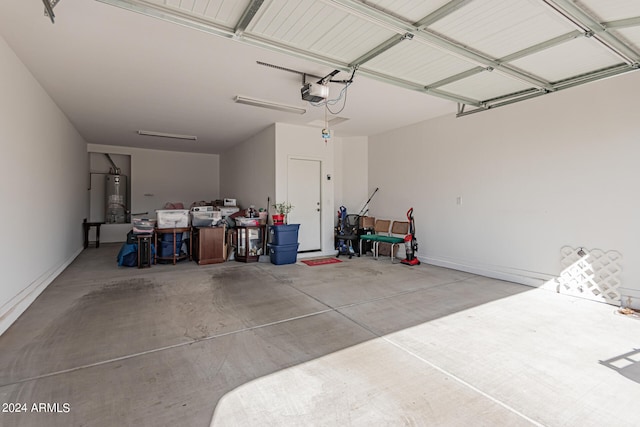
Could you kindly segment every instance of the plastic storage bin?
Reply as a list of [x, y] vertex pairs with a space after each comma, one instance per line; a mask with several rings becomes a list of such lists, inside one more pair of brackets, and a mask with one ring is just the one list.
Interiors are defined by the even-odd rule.
[[290, 224], [288, 225], [277, 225], [269, 227], [270, 241], [271, 245], [292, 245], [298, 243], [298, 233], [300, 224]]
[[[173, 239], [174, 234], [170, 233], [166, 233], [161, 235], [161, 241], [166, 242], [173, 242], [174, 237]], [[183, 237], [183, 233], [176, 233], [175, 236], [176, 244], [179, 245], [181, 244]]]
[[192, 216], [191, 221], [193, 227], [209, 227], [213, 225], [214, 221], [214, 212], [192, 212], [191, 215]]
[[270, 255], [270, 260], [272, 264], [278, 265], [291, 264], [296, 263], [297, 257], [297, 252], [299, 244], [295, 243], [296, 244], [284, 245], [276, 245], [268, 244], [269, 251]]
[[236, 226], [258, 226], [260, 225], [259, 218], [251, 218], [237, 217], [236, 219], [235, 217]]
[[144, 218], [133, 218], [132, 221], [133, 233], [138, 234], [152, 234], [156, 224], [156, 220]]
[[[159, 256], [162, 257], [172, 257], [173, 255], [174, 241], [160, 241]], [[182, 243], [176, 242], [175, 248], [175, 256], [179, 256], [181, 252]]]
[[157, 220], [157, 228], [161, 229], [178, 228], [183, 228], [189, 226], [189, 210], [156, 210]]

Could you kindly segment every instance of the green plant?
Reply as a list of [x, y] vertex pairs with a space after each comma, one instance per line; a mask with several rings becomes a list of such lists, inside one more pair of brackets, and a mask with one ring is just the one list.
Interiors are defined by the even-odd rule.
[[293, 206], [288, 202], [283, 202], [279, 203], [276, 203], [271, 206], [276, 210], [277, 214], [281, 214], [285, 215], [289, 213], [293, 208]]

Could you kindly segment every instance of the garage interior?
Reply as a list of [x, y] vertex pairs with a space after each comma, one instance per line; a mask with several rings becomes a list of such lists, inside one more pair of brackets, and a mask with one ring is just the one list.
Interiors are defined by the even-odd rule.
[[[6, 207], [0, 299], [2, 425], [462, 425], [635, 425], [640, 385], [637, 312], [640, 302], [637, 232], [637, 89], [640, 82], [640, 4], [634, 1], [570, 0], [355, 1], [259, 0], [250, 1], [66, 0], [48, 2], [7, 0], [0, 5], [0, 115], [6, 177], [2, 193]], [[371, 216], [401, 220], [413, 206], [421, 265], [410, 267], [366, 256], [322, 266], [225, 263], [206, 267], [188, 262], [141, 269], [118, 267], [114, 259], [132, 224], [104, 224], [99, 248], [83, 248], [82, 221], [90, 215], [91, 157], [104, 154], [129, 160], [131, 212], [154, 212], [166, 202], [237, 198], [242, 206], [289, 199], [294, 159], [320, 163], [318, 248], [299, 257], [334, 257], [334, 225], [339, 206], [357, 213], [375, 188], [381, 189], [368, 207]], [[305, 83], [326, 84], [331, 102], [310, 103], [300, 97]], [[198, 137], [190, 140], [144, 135], [141, 130]]]

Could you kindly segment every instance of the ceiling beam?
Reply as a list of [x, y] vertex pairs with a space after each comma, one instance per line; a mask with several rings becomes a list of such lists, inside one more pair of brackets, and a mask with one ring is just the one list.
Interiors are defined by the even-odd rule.
[[[500, 59], [492, 58], [443, 37], [426, 29], [428, 25], [468, 4], [471, 0], [453, 0], [421, 20], [413, 24], [369, 6], [358, 0], [321, 0], [335, 7], [397, 34], [350, 63], [344, 62], [245, 32], [265, 0], [252, 0], [235, 27], [226, 27], [177, 9], [142, 0], [96, 0], [101, 2], [230, 39], [238, 39], [245, 43], [280, 52], [345, 71], [349, 71], [392, 48], [404, 40], [412, 39], [477, 65], [469, 70], [427, 86], [422, 85], [361, 67], [359, 73], [389, 83], [463, 104], [479, 107], [471, 111], [462, 111], [460, 116], [500, 106], [618, 74], [639, 68], [637, 53], [606, 30], [610, 28], [625, 28], [640, 25], [640, 17], [620, 20], [607, 23], [599, 23], [573, 4], [565, 0], [540, 0], [549, 5], [553, 3], [555, 12], [560, 12], [576, 26], [577, 30], [509, 55]], [[622, 57], [628, 56], [627, 64], [552, 83], [512, 67], [507, 63], [581, 36], [590, 36]], [[484, 101], [466, 98], [437, 88], [480, 72], [493, 70], [527, 83], [532, 88]]]
[[[619, 65], [574, 77], [558, 82], [554, 83], [555, 91], [559, 91], [581, 85], [587, 83], [637, 70], [637, 68], [627, 65]], [[551, 93], [547, 91], [540, 91], [534, 92], [529, 90], [515, 93], [503, 96], [490, 100], [486, 100], [482, 102], [480, 107], [470, 110], [464, 111], [464, 109], [456, 114], [456, 118], [512, 104], [518, 102], [530, 99]]]
[[419, 29], [423, 29], [461, 8], [469, 3], [474, 0], [452, 0], [447, 3], [438, 9], [422, 19], [413, 24]]
[[460, 96], [444, 91], [438, 89], [434, 89], [412, 82], [382, 73], [364, 68], [360, 68], [358, 71], [359, 74], [368, 76], [387, 83], [391, 83], [397, 86], [423, 93], [427, 93], [448, 100], [458, 103], [462, 103], [477, 107], [481, 105], [481, 104], [478, 100]]
[[252, 20], [255, 16], [265, 0], [252, 0], [246, 8], [243, 13], [234, 30], [235, 36], [242, 36], [242, 35]]
[[60, 0], [42, 0], [44, 4], [45, 8], [45, 16], [46, 16], [50, 17], [51, 23], [55, 23], [55, 15], [53, 11], [53, 9], [57, 4]]
[[410, 40], [413, 38], [413, 34], [409, 33], [406, 33], [401, 35], [399, 34], [387, 40], [376, 47], [367, 52], [355, 60], [351, 62], [351, 67], [358, 67], [374, 58], [405, 40]]
[[584, 34], [577, 30], [556, 37], [513, 53], [499, 59], [500, 62], [510, 62], [550, 48], [584, 36]]
[[473, 99], [454, 94], [438, 89], [425, 88], [424, 92], [441, 98], [457, 102], [458, 103], [462, 103], [466, 105], [476, 106], [480, 106], [482, 104], [477, 100]]
[[419, 28], [398, 18], [376, 9], [356, 0], [321, 0], [349, 13], [360, 17], [372, 23], [401, 34], [408, 32], [415, 34], [413, 39], [472, 63], [497, 71], [505, 75], [527, 83], [537, 88], [549, 90], [553, 90], [550, 83], [538, 77], [512, 68], [494, 59], [469, 49], [462, 45], [444, 38], [424, 28]]
[[[507, 63], [530, 55], [564, 43], [585, 35], [579, 31], [575, 30], [575, 31], [565, 34], [529, 47], [519, 51], [498, 59], [498, 62], [503, 63]], [[468, 77], [474, 74], [474, 70], [479, 71], [483, 70], [477, 68], [446, 79], [429, 86], [433, 87], [441, 84], [443, 85], [451, 83], [456, 80]], [[548, 87], [542, 88], [543, 92], [551, 92], [557, 90], [555, 86], [551, 82], [551, 88]], [[501, 98], [512, 98], [515, 94], [508, 94]], [[482, 102], [492, 102], [492, 100]], [[528, 92], [531, 90], [526, 90], [524, 92]], [[520, 96], [520, 92], [518, 92], [518, 96]]]
[[435, 34], [423, 30], [417, 33], [414, 39], [460, 58], [471, 62], [484, 68], [488, 71], [495, 70], [509, 77], [511, 77], [541, 89], [553, 90], [552, 86], [549, 82], [538, 77], [512, 68], [507, 64], [473, 51], [463, 46], [443, 38]]
[[[579, 31], [574, 31], [554, 38], [506, 56], [497, 60], [500, 63], [506, 63], [544, 50], [566, 42], [584, 35]], [[480, 73], [487, 70], [486, 68], [480, 67], [475, 67], [471, 69], [428, 85], [427, 88], [431, 89], [447, 85], [456, 81], [464, 79]]]
[[554, 86], [559, 90], [568, 88], [614, 76], [637, 70], [638, 68], [624, 64], [620, 64], [620, 65], [609, 67], [562, 80], [554, 83]]
[[351, 15], [357, 16], [369, 22], [377, 25], [390, 31], [400, 34], [404, 34], [408, 32], [414, 32], [418, 29], [413, 25], [394, 16], [374, 8], [358, 1], [352, 0], [320, 0], [324, 3], [341, 10]]
[[475, 67], [468, 70], [449, 77], [433, 83], [425, 87], [425, 89], [434, 89], [438, 87], [444, 86], [449, 84], [472, 76], [480, 73], [487, 70], [482, 67]]
[[566, 0], [540, 0], [559, 15], [574, 25], [578, 29], [584, 32], [586, 36], [591, 38], [598, 42], [625, 62], [630, 65], [638, 64], [640, 60], [640, 54], [619, 39], [614, 35], [606, 31], [606, 27], [573, 2]]
[[608, 29], [619, 29], [632, 27], [636, 26], [640, 26], [640, 17], [632, 17], [634, 18], [629, 18], [612, 21], [602, 23], [603, 26]]
[[142, 0], [96, 0], [96, 1], [155, 18], [194, 29], [226, 38], [233, 38], [235, 34], [234, 29], [222, 26], [206, 20], [198, 18], [187, 13], [184, 13], [178, 10]]
[[478, 108], [472, 110], [464, 111], [459, 111], [456, 115], [457, 119], [458, 118], [472, 114], [485, 111], [507, 105], [538, 97], [546, 94], [549, 92], [541, 91], [536, 91], [538, 92], [529, 93], [516, 98], [494, 104], [490, 105], [484, 105]]
[[317, 54], [256, 36], [245, 32], [242, 37], [238, 38], [235, 32], [235, 28], [226, 27], [194, 16], [177, 10], [141, 0], [95, 0], [97, 1], [155, 18], [215, 35], [230, 39], [238, 40], [251, 45], [257, 46], [311, 61], [337, 69], [344, 71], [351, 71], [349, 64]]
[[543, 90], [531, 89], [523, 90], [500, 96], [485, 100], [481, 101], [483, 106], [488, 107], [507, 100], [514, 99], [518, 99], [527, 96], [538, 94], [538, 95], [542, 94], [549, 93]]
[[[100, 2], [142, 14], [230, 39], [237, 39], [247, 44], [253, 45], [294, 56], [299, 58], [313, 61], [320, 64], [344, 71], [352, 71], [352, 65], [330, 58], [256, 36], [245, 32], [241, 38], [236, 37], [235, 28], [228, 28], [205, 20], [201, 20], [186, 13], [142, 0], [95, 0]], [[422, 85], [409, 82], [381, 73], [370, 70], [360, 69], [358, 74], [363, 74], [381, 81], [424, 93], [428, 93], [441, 98], [474, 106], [481, 105], [477, 100], [461, 97], [443, 91], [432, 89], [427, 89]], [[402, 32], [401, 38], [406, 34]]]

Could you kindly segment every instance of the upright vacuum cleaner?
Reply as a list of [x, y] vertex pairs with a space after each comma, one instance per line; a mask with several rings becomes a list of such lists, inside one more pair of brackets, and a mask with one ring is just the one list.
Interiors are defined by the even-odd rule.
[[349, 236], [354, 232], [347, 229], [347, 210], [345, 206], [340, 206], [338, 213], [338, 222], [337, 233], [336, 238], [338, 239], [337, 246], [338, 252], [337, 256], [342, 254], [347, 255], [351, 258], [355, 253], [352, 245], [346, 242], [351, 239], [344, 239]]
[[405, 244], [406, 258], [400, 262], [406, 265], [412, 266], [421, 264], [417, 257], [418, 244], [415, 235], [415, 224], [413, 216], [413, 208], [410, 208], [407, 213], [407, 218], [409, 222], [409, 234], [406, 235], [404, 239]]

